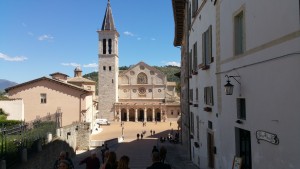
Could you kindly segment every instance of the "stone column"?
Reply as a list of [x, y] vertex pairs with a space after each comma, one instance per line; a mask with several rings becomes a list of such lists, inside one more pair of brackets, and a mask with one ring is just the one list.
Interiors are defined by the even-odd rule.
[[153, 106], [152, 111], [152, 120], [154, 123], [155, 119], [155, 110]]
[[148, 121], [147, 120], [147, 108], [145, 106], [144, 111], [144, 122]]
[[110, 54], [108, 53], [109, 49], [109, 44], [108, 46], [109, 42], [108, 44], [109, 39], [106, 39], [106, 54]]
[[138, 117], [137, 108], [135, 110], [135, 122], [139, 121], [138, 120]]
[[127, 123], [129, 120], [129, 109], [128, 108], [126, 109], [127, 113]]

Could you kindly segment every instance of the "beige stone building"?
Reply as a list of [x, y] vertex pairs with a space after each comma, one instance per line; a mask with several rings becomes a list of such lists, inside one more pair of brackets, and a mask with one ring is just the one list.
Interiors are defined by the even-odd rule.
[[[6, 89], [6, 93], [7, 92], [10, 99], [22, 99], [24, 106], [24, 117], [25, 121], [30, 121], [58, 112], [62, 113], [62, 125], [64, 126], [72, 123], [77, 121], [88, 122], [92, 122], [94, 115], [95, 117], [97, 101], [95, 99], [95, 82], [91, 80], [82, 77], [81, 75], [82, 71], [79, 67], [74, 70], [75, 76], [69, 79], [67, 75], [57, 72], [50, 75], [52, 77], [43, 77], [36, 79], [20, 84], [14, 86]], [[10, 113], [9, 111], [6, 113]]]
[[174, 82], [167, 82], [167, 78], [163, 73], [156, 69], [150, 66], [143, 62], [139, 62], [139, 63], [127, 70], [119, 73], [118, 97], [118, 101], [114, 105], [115, 116], [123, 121], [155, 121], [175, 120], [180, 114], [180, 103], [179, 98], [175, 89], [177, 84]]
[[110, 120], [123, 121], [164, 121], [177, 120], [180, 114], [180, 103], [179, 98], [175, 90], [176, 86], [175, 82], [167, 82], [166, 76], [161, 72], [153, 67], [150, 66], [143, 62], [141, 62], [132, 67], [128, 70], [120, 72], [119, 70], [118, 41], [119, 34], [115, 27], [109, 0], [108, 2], [101, 30], [98, 30], [99, 46], [98, 50], [99, 64], [99, 111], [98, 118], [106, 118]]

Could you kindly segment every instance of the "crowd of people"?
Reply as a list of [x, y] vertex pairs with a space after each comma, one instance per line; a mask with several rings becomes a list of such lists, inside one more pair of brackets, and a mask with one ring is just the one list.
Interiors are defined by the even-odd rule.
[[[100, 160], [97, 156], [97, 154], [96, 150], [91, 151], [91, 155], [83, 159], [79, 162], [79, 166], [85, 164], [85, 169], [130, 169], [129, 167], [129, 163], [130, 159], [129, 157], [125, 155], [121, 156], [119, 160], [117, 160], [117, 156], [115, 152], [114, 151], [110, 151], [106, 144], [102, 145], [101, 154], [101, 162]], [[166, 148], [162, 145], [158, 150], [157, 146], [153, 146], [152, 152], [152, 165], [146, 168], [147, 169], [171, 169], [171, 166], [169, 164], [165, 164], [165, 161], [167, 152]], [[69, 157], [67, 152], [63, 151], [61, 151], [58, 158], [55, 162], [53, 168], [54, 169], [75, 169], [72, 161]]]

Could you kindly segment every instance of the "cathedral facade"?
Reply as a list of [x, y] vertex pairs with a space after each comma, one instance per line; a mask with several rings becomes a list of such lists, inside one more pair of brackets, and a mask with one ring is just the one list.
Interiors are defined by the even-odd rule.
[[176, 82], [168, 82], [166, 76], [160, 71], [143, 62], [140, 62], [124, 71], [119, 71], [118, 52], [118, 40], [119, 34], [115, 27], [109, 0], [108, 2], [101, 29], [97, 31], [98, 33], [99, 46], [98, 50], [99, 66], [98, 85], [99, 93], [98, 91], [99, 99], [99, 111], [98, 118], [105, 118], [116, 121], [142, 121], [144, 122], [149, 121], [153, 122], [158, 121], [176, 121], [180, 115], [180, 101], [178, 94], [175, 89], [176, 87]]

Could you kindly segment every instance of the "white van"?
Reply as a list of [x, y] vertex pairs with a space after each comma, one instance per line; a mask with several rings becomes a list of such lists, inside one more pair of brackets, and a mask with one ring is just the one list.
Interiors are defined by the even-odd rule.
[[110, 125], [110, 122], [106, 119], [95, 119], [95, 123], [101, 125]]

